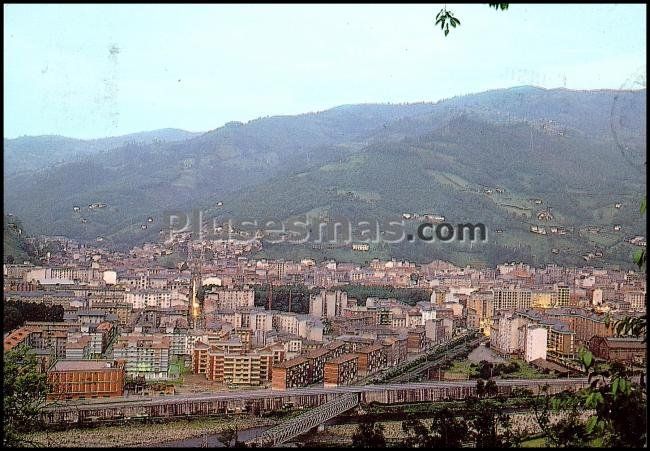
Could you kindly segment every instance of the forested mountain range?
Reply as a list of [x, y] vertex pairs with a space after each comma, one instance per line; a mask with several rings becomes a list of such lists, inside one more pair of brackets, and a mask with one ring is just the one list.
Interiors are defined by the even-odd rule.
[[[645, 222], [637, 207], [645, 192], [645, 90], [637, 91], [544, 89], [527, 86], [456, 97], [435, 103], [347, 105], [316, 113], [260, 118], [246, 123], [234, 122], [202, 134], [173, 133], [166, 138], [114, 140], [92, 145], [64, 138], [41, 141], [36, 138], [5, 139], [5, 210], [18, 216], [35, 233], [59, 234], [89, 240], [104, 236], [106, 245], [124, 247], [158, 238], [164, 211], [200, 208], [216, 218], [285, 218], [317, 212], [359, 220], [398, 218], [404, 213], [428, 213], [444, 215], [449, 222], [483, 222], [489, 230], [488, 243], [405, 243], [389, 246], [372, 246], [370, 253], [360, 254], [340, 250], [318, 251], [306, 246], [276, 246], [265, 250], [266, 255], [292, 257], [306, 255], [354, 260], [391, 256], [426, 261], [441, 257], [458, 263], [495, 264], [509, 259], [537, 263], [584, 264], [583, 256], [599, 251], [604, 254], [588, 264], [628, 264], [633, 248], [624, 238], [645, 233]], [[566, 228], [566, 235], [530, 233], [533, 225]], [[33, 161], [51, 153], [57, 165]], [[107, 204], [103, 209], [88, 209], [94, 202]], [[155, 218], [154, 224], [143, 230], [147, 217]], [[550, 212], [550, 219], [537, 220], [539, 213]]]

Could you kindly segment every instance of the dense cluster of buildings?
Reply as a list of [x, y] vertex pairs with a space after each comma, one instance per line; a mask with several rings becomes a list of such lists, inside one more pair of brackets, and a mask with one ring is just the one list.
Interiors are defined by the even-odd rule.
[[[549, 360], [560, 362], [574, 358], [581, 347], [589, 347], [598, 358], [641, 363], [645, 358], [637, 339], [615, 338], [614, 321], [624, 316], [645, 313], [646, 279], [636, 272], [588, 267], [566, 268], [550, 265], [540, 269], [513, 263], [485, 269], [463, 268], [439, 261], [420, 266], [411, 262], [372, 260], [367, 266], [335, 262], [254, 260], [245, 256], [254, 248], [222, 241], [149, 244], [125, 254], [85, 246], [60, 237], [61, 252], [51, 256], [48, 265], [4, 264], [4, 302], [17, 301], [63, 306], [65, 314], [61, 322], [28, 321], [4, 336], [5, 352], [23, 344], [33, 349], [39, 357], [42, 369], [57, 386], [51, 397], [99, 397], [120, 395], [127, 380], [140, 379], [153, 381], [174, 379], [183, 366], [217, 384], [228, 386], [268, 386], [278, 390], [315, 384], [331, 386], [361, 382], [467, 330], [479, 331], [490, 338], [491, 346], [498, 354], [521, 357], [528, 361]], [[277, 311], [265, 298], [256, 302], [255, 288], [298, 284], [310, 288], [309, 311]], [[431, 294], [428, 301], [370, 297], [358, 300], [347, 295], [346, 284], [425, 290]], [[185, 264], [168, 265], [169, 254], [186, 246]]]

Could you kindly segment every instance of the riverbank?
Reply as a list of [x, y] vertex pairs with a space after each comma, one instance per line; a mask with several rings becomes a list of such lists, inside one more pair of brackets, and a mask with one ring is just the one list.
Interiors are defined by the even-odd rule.
[[[352, 443], [352, 436], [357, 430], [358, 424], [334, 424], [326, 427], [325, 431], [317, 432], [312, 432], [308, 438], [301, 440], [308, 446], [340, 446], [349, 447]], [[537, 422], [532, 414], [527, 412], [511, 413], [510, 418], [512, 430], [524, 436], [536, 436], [542, 432]], [[400, 443], [405, 437], [402, 428], [402, 421], [378, 421], [377, 423], [383, 425], [383, 432], [387, 443], [395, 445]], [[550, 415], [552, 421], [556, 421], [569, 415], [569, 413], [554, 413]], [[580, 418], [585, 421], [593, 412], [590, 411], [581, 413]], [[421, 419], [421, 422], [429, 428], [431, 424], [431, 419]], [[499, 425], [498, 430], [502, 429]]]
[[136, 424], [113, 426], [100, 426], [93, 428], [72, 429], [64, 431], [40, 431], [27, 434], [26, 438], [38, 446], [52, 447], [56, 446], [67, 447], [138, 447], [162, 445], [167, 442], [183, 440], [202, 436], [206, 434], [217, 434], [230, 427], [236, 428], [241, 431], [248, 429], [274, 425], [285, 418], [263, 418], [244, 415], [234, 416], [229, 416], [183, 420], [179, 420], [163, 423]]

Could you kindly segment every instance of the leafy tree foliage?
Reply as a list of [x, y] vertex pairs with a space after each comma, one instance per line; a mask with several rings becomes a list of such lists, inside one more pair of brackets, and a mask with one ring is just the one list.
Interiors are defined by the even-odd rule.
[[489, 397], [493, 397], [498, 395], [498, 388], [495, 381], [491, 379], [486, 380], [488, 381], [483, 381], [483, 379], [479, 379], [477, 382], [477, 397], [480, 398]]
[[[579, 404], [576, 397], [571, 392], [565, 392], [554, 395], [548, 395], [548, 386], [544, 386], [539, 396], [531, 399], [529, 405], [540, 428], [543, 432], [547, 445], [555, 447], [583, 447], [589, 445], [591, 438], [587, 432], [584, 422], [579, 419], [580, 411]], [[560, 413], [564, 416], [556, 416], [554, 420], [552, 415]]]
[[580, 349], [580, 361], [588, 374], [590, 387], [581, 394], [580, 403], [586, 408], [595, 409], [596, 413], [589, 418], [586, 425], [586, 431], [590, 433], [597, 432], [603, 439], [604, 446], [625, 447], [642, 447], [646, 441], [646, 416], [647, 392], [642, 373], [635, 378], [633, 373], [622, 364], [614, 364], [609, 368], [603, 369], [596, 365], [593, 356], [588, 350]]
[[428, 429], [420, 420], [412, 419], [407, 420], [402, 423], [402, 430], [407, 435], [402, 444], [407, 447], [437, 448], [440, 447], [460, 447], [467, 436], [468, 425], [465, 419], [457, 416], [448, 408], [444, 408], [434, 413], [432, 420], [432, 424]]
[[63, 321], [64, 310], [62, 306], [58, 305], [50, 306], [44, 304], [19, 301], [7, 301], [4, 306], [3, 323], [3, 327], [5, 331], [10, 331], [23, 325], [25, 321], [45, 321], [58, 322]]
[[236, 448], [246, 448], [245, 442], [238, 441], [238, 431], [237, 427], [228, 427], [223, 430], [219, 436], [220, 440], [224, 445], [226, 447], [231, 448], [229, 447]]
[[[537, 422], [544, 432], [547, 442], [552, 446], [592, 446], [596, 443], [605, 447], [640, 447], [645, 445], [647, 438], [647, 423], [646, 414], [647, 394], [643, 374], [634, 373], [624, 365], [616, 362], [607, 365], [597, 364], [591, 352], [582, 348], [579, 352], [580, 361], [588, 375], [589, 387], [576, 393], [566, 392], [551, 396], [545, 393], [539, 396], [540, 400], [533, 408]], [[595, 411], [586, 421], [580, 420], [580, 414], [589, 410]], [[550, 421], [551, 413], [565, 413], [557, 421]]]
[[431, 297], [431, 291], [423, 289], [398, 288], [387, 285], [383, 286], [349, 285], [342, 286], [333, 288], [347, 292], [348, 296], [359, 300], [363, 305], [368, 297], [389, 298], [393, 298], [414, 306], [418, 302], [428, 302]]
[[407, 447], [454, 447], [467, 446], [481, 448], [506, 447], [516, 447], [521, 441], [522, 434], [512, 428], [509, 417], [505, 412], [505, 399], [497, 398], [491, 399], [467, 398], [460, 409], [455, 410], [444, 408], [436, 412], [432, 418], [432, 423], [429, 428], [419, 420], [411, 418], [402, 423], [402, 429], [407, 436], [401, 444]]
[[[647, 314], [635, 317], [626, 317], [619, 321], [615, 326], [617, 335], [629, 335], [637, 337], [642, 337], [645, 343], [647, 340]], [[633, 257], [634, 261], [639, 268], [645, 271], [646, 265], [646, 255], [645, 250], [637, 250]], [[646, 212], [646, 197], [641, 201], [640, 211], [643, 216]]]
[[376, 423], [376, 418], [371, 415], [364, 415], [362, 422], [358, 425], [356, 430], [352, 437], [352, 446], [358, 448], [368, 448], [385, 447], [386, 443], [384, 435], [384, 427], [380, 424]]
[[512, 429], [509, 416], [503, 409], [504, 400], [483, 400], [469, 399], [467, 402], [469, 408], [468, 423], [472, 432], [473, 441], [476, 448], [492, 448], [515, 447], [518, 445], [521, 439], [518, 433]]
[[[451, 11], [447, 10], [446, 5], [437, 15], [435, 25], [439, 25], [443, 31], [445, 36], [447, 36], [449, 32], [449, 24], [454, 28], [460, 24], [460, 20], [456, 17], [455, 17]], [[495, 8], [495, 10], [507, 10], [509, 6], [509, 3], [491, 3], [488, 5], [492, 8]]]
[[40, 412], [43, 405], [48, 388], [47, 378], [46, 374], [39, 371], [37, 357], [35, 353], [25, 346], [19, 346], [4, 354], [3, 368], [4, 428], [3, 445], [11, 447], [31, 445], [23, 436], [23, 433], [32, 430], [40, 425]]
[[[309, 303], [310, 295], [317, 293], [320, 289], [310, 289], [303, 285], [284, 285], [282, 286], [274, 286], [272, 289], [272, 308], [275, 310], [288, 311], [289, 307], [289, 298], [291, 301], [291, 312], [300, 313], [309, 313]], [[255, 295], [255, 306], [268, 306], [269, 287], [265, 285], [254, 287]]]

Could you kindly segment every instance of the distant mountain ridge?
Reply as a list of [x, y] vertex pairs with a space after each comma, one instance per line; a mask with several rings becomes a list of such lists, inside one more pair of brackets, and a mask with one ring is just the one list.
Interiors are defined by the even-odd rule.
[[[633, 132], [629, 142], [645, 155], [645, 90], [637, 91], [541, 89], [527, 86], [456, 97], [433, 103], [345, 105], [316, 113], [261, 118], [244, 123], [232, 122], [214, 130], [178, 140], [127, 140], [122, 145], [95, 149], [90, 156], [61, 147], [63, 162], [54, 167], [5, 175], [5, 206], [38, 233], [62, 234], [90, 240], [101, 234], [107, 244], [126, 246], [157, 238], [163, 211], [200, 208], [219, 218], [273, 216], [280, 219], [320, 209], [352, 217], [399, 217], [404, 212], [430, 212], [443, 214], [452, 221], [484, 221], [491, 229], [508, 231], [483, 247], [473, 250], [399, 245], [387, 251], [396, 256], [430, 261], [431, 251], [458, 263], [478, 258], [493, 263], [507, 258], [575, 263], [596, 246], [592, 236], [576, 232], [570, 239], [550, 237], [541, 241], [528, 230], [541, 209], [551, 207], [556, 225], [581, 230], [591, 224], [610, 229], [614, 221], [623, 225], [626, 233], [645, 233], [645, 225], [635, 206], [645, 191], [645, 179], [629, 167], [611, 130], [616, 102], [626, 101], [626, 127]], [[623, 237], [609, 232], [597, 237], [610, 262], [629, 262]], [[86, 205], [103, 201], [108, 207], [100, 211], [88, 211]], [[484, 194], [488, 187], [504, 187], [505, 194]], [[140, 227], [149, 215], [156, 218], [155, 226]], [[613, 205], [622, 200], [629, 210], [615, 210]], [[531, 202], [533, 198], [544, 198], [542, 207]], [[74, 204], [86, 209], [73, 213]], [[36, 165], [29, 157], [24, 166]], [[556, 255], [551, 249], [564, 249]], [[224, 206], [214, 207], [218, 199]]]
[[12, 139], [4, 138], [4, 155], [5, 175], [11, 175], [24, 171], [46, 168], [54, 164], [67, 162], [74, 158], [86, 156], [95, 152], [116, 148], [131, 142], [151, 143], [156, 140], [170, 142], [185, 140], [201, 134], [178, 129], [168, 128], [135, 133], [113, 137], [86, 140], [54, 135], [24, 136]]

